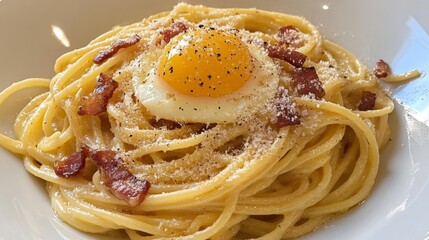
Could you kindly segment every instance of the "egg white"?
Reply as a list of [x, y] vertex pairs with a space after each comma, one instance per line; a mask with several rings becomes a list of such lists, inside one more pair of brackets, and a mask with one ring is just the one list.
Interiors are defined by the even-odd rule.
[[135, 89], [135, 95], [141, 103], [145, 106], [147, 110], [157, 118], [161, 118], [179, 122], [185, 122], [190, 123], [194, 122], [207, 123], [225, 123], [236, 122], [243, 120], [260, 111], [269, 103], [274, 99], [279, 82], [279, 74], [277, 69], [271, 58], [267, 56], [266, 52], [251, 44], [247, 44], [250, 53], [253, 59], [254, 67], [252, 75], [241, 88], [230, 94], [216, 98], [188, 96], [177, 91], [157, 76], [156, 71], [157, 66], [153, 66], [148, 72], [142, 71], [133, 75], [132, 81]]

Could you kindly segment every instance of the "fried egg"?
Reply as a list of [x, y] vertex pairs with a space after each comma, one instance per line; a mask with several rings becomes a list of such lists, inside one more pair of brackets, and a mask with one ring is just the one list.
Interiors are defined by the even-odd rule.
[[255, 45], [243, 42], [234, 31], [217, 30], [213, 28], [207, 29], [196, 29], [189, 29], [175, 37], [163, 48], [157, 61], [149, 71], [142, 71], [138, 74], [134, 74], [133, 81], [136, 96], [149, 112], [158, 118], [181, 122], [222, 123], [236, 122], [246, 118], [262, 110], [274, 97], [279, 81], [278, 69], [263, 49]]

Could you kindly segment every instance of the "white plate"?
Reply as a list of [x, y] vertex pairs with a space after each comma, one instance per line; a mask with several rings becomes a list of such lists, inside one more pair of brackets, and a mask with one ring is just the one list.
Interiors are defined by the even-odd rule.
[[[388, 86], [394, 97], [402, 102], [392, 116], [392, 140], [382, 154], [380, 171], [375, 188], [365, 203], [332, 222], [322, 229], [304, 238], [313, 239], [429, 239], [429, 98], [429, 77], [425, 76], [401, 86]], [[86, 0], [64, 1], [45, 0], [41, 1], [11, 0], [0, 0], [0, 89], [27, 77], [52, 77], [54, 61], [61, 54], [84, 45], [98, 35], [116, 25], [134, 22], [157, 12], [171, 9], [178, 1], [142, 1], [134, 0], [120, 1]], [[390, 63], [395, 72], [402, 72], [415, 67], [425, 72], [429, 71], [429, 18], [427, 14], [429, 4], [428, 0], [381, 0], [375, 1], [371, 0], [275, 1], [235, 1], [204, 1], [208, 6], [231, 7], [254, 7], [304, 16], [317, 26], [327, 38], [332, 39], [348, 49], [370, 66], [380, 57]], [[99, 236], [83, 234], [66, 225], [53, 215], [48, 197], [42, 182], [24, 171], [20, 158], [0, 148], [0, 239], [95, 239]], [[0, 108], [0, 131], [10, 133], [13, 117], [24, 103], [16, 97], [6, 102], [7, 107]], [[61, 28], [68, 39], [70, 46], [65, 42], [61, 43], [53, 33], [53, 26]], [[34, 95], [32, 91], [23, 94]], [[199, 1], [187, 1], [194, 4]]]

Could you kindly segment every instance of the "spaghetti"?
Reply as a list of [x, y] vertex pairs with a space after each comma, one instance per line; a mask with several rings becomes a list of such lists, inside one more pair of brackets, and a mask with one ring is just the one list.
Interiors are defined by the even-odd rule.
[[[31, 174], [46, 181], [54, 211], [63, 221], [80, 230], [93, 233], [120, 234], [125, 232], [132, 239], [241, 239], [252, 238], [269, 239], [294, 238], [313, 231], [337, 214], [345, 212], [365, 199], [373, 186], [379, 164], [379, 150], [389, 139], [388, 114], [393, 111], [393, 103], [378, 84], [376, 77], [351, 54], [339, 46], [322, 38], [316, 28], [303, 18], [253, 9], [218, 9], [180, 4], [170, 12], [161, 13], [134, 24], [115, 28], [97, 38], [84, 47], [65, 54], [58, 59], [55, 66], [57, 74], [51, 79], [28, 79], [14, 84], [0, 94], [0, 104], [15, 92], [25, 88], [48, 87], [48, 91], [32, 99], [17, 117], [14, 127], [16, 140], [0, 134], [0, 143], [4, 148], [24, 156], [24, 167]], [[275, 74], [277, 94], [262, 97], [269, 100], [263, 109], [239, 120], [226, 122], [194, 121], [185, 122], [162, 119], [144, 106], [136, 93], [136, 84], [133, 80], [138, 70], [140, 75], [148, 75], [165, 47], [176, 38], [201, 27], [208, 28], [207, 32], [222, 30], [226, 38], [231, 31], [248, 46], [264, 50], [263, 57], [270, 57]], [[113, 189], [116, 182], [106, 166], [110, 160], [95, 156], [102, 151], [114, 152], [121, 170], [126, 176], [127, 184], [150, 182], [149, 191], [140, 198], [129, 200], [121, 189]], [[56, 173], [60, 159], [75, 161], [83, 160], [84, 165], [74, 175]], [[117, 83], [110, 91], [111, 96], [98, 96], [99, 80], [109, 81], [108, 75]], [[106, 105], [94, 110], [82, 110], [89, 98], [89, 107], [101, 100]], [[362, 98], [363, 92], [370, 92], [373, 100]], [[267, 68], [260, 71], [263, 76], [271, 75]], [[283, 99], [287, 102], [286, 109], [278, 106]]]

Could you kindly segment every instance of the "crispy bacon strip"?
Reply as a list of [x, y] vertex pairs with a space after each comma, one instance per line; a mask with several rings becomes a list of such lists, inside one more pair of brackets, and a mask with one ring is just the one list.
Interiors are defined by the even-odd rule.
[[361, 97], [361, 98], [357, 105], [358, 110], [362, 111], [366, 111], [371, 110], [374, 108], [376, 99], [376, 94], [369, 91], [363, 91]]
[[390, 75], [391, 74], [391, 70], [389, 65], [387, 63], [380, 59], [376, 64], [374, 71], [375, 76], [378, 78], [384, 78]]
[[118, 40], [113, 43], [110, 47], [104, 50], [102, 50], [94, 57], [93, 62], [96, 64], [100, 64], [104, 62], [110, 58], [120, 50], [120, 49], [129, 47], [139, 42], [140, 41], [140, 37], [136, 34], [126, 40]]
[[296, 40], [297, 40], [297, 35], [293, 33], [295, 32], [299, 32], [299, 31], [295, 26], [289, 25], [288, 26], [284, 26], [279, 29], [277, 34], [280, 38], [279, 44], [286, 44], [288, 45], [292, 43]]
[[320, 80], [314, 67], [311, 67], [307, 68], [303, 67], [304, 68], [297, 68], [293, 71], [291, 73], [292, 80], [297, 90], [298, 94], [302, 96], [303, 95], [314, 94], [317, 99], [318, 99], [322, 98], [325, 94], [325, 92], [322, 86], [322, 84]]
[[86, 159], [88, 157], [89, 153], [89, 149], [85, 146], [83, 146], [80, 151], [72, 153], [70, 156], [66, 157], [63, 158], [54, 162], [54, 170], [56, 175], [60, 177], [67, 178], [78, 175], [83, 168], [85, 167]]
[[164, 41], [167, 43], [174, 37], [180, 33], [188, 29], [188, 28], [184, 23], [180, 22], [175, 22], [172, 24], [167, 28], [163, 31], [161, 33], [163, 36]]
[[302, 67], [307, 57], [306, 55], [294, 50], [290, 50], [280, 45], [277, 45], [273, 46], [268, 46], [268, 53], [269, 57], [273, 58], [277, 58], [285, 61], [298, 68]]
[[284, 88], [280, 88], [278, 93], [276, 94], [277, 104], [276, 109], [277, 107], [277, 126], [280, 127], [298, 125], [301, 123], [299, 114], [293, 109], [292, 102], [290, 101]]
[[113, 93], [118, 86], [118, 83], [109, 76], [105, 74], [101, 73], [98, 79], [98, 81], [93, 92], [88, 96], [83, 99], [82, 104], [78, 109], [78, 115], [96, 115], [103, 112], [107, 111], [107, 105], [108, 101], [113, 95]]
[[91, 154], [91, 158], [95, 161], [97, 166], [100, 173], [101, 181], [110, 191], [116, 198], [127, 201], [131, 206], [136, 206], [143, 202], [149, 189], [151, 186], [150, 182], [146, 180], [140, 180], [128, 170], [122, 159], [116, 156], [116, 152], [108, 150], [104, 150], [100, 151], [96, 151]]

